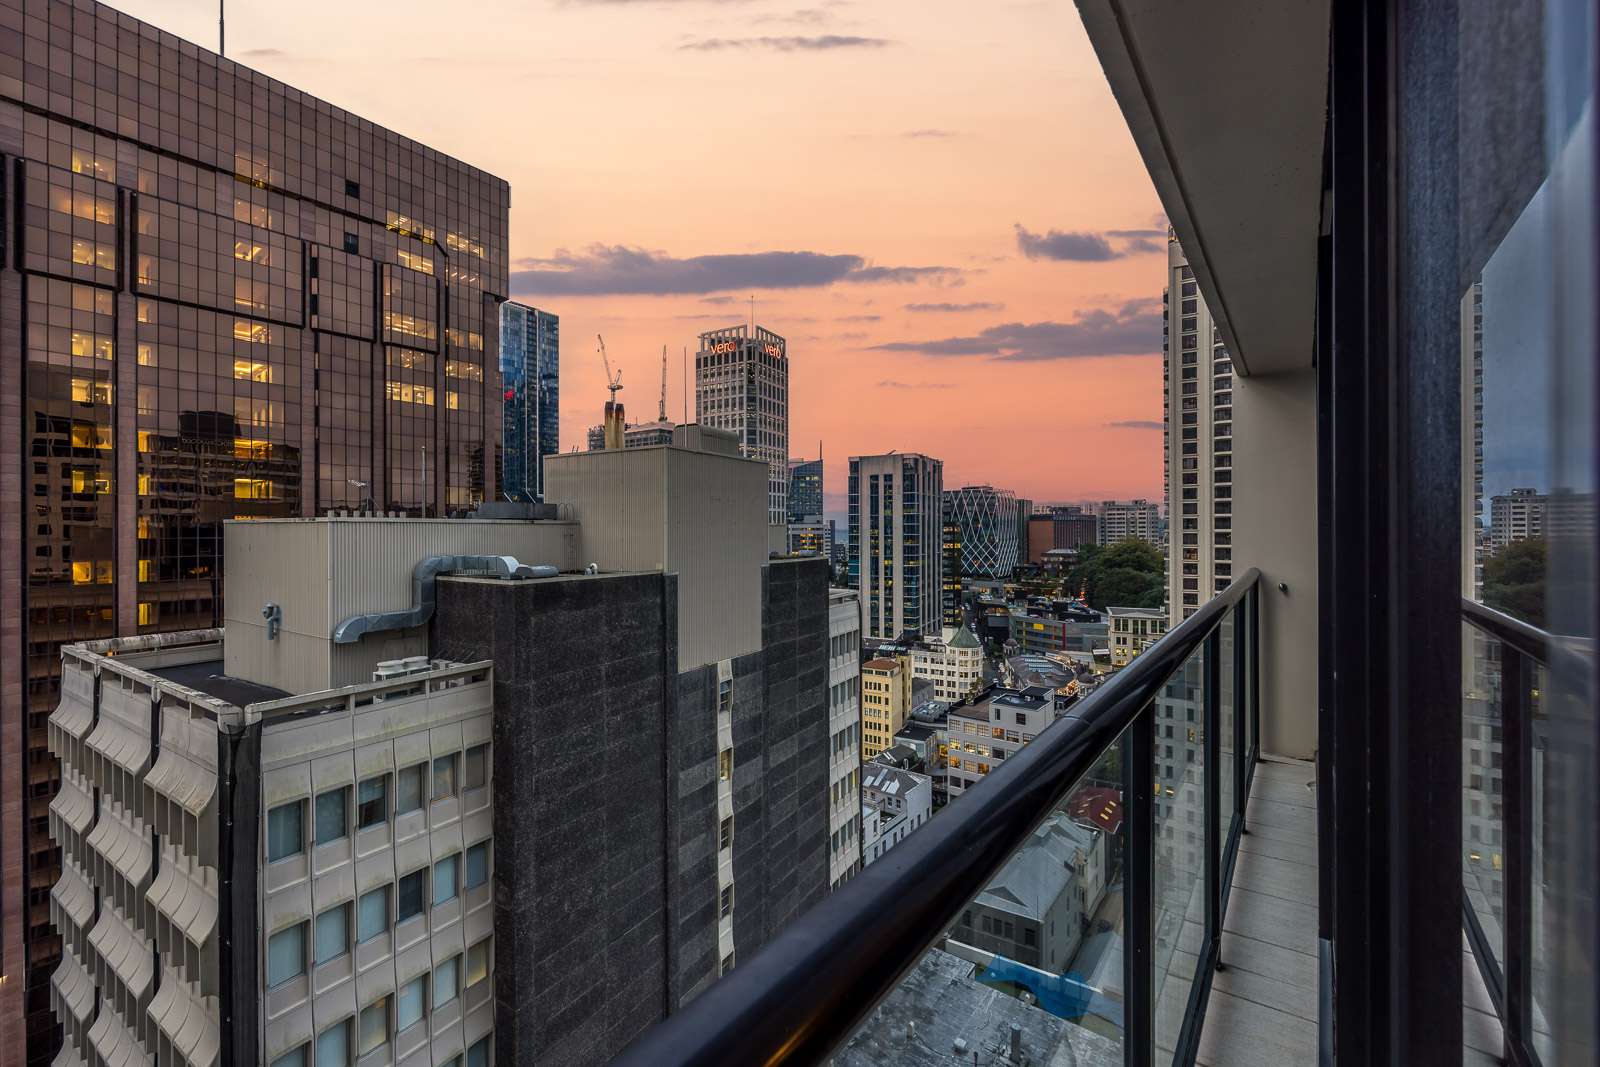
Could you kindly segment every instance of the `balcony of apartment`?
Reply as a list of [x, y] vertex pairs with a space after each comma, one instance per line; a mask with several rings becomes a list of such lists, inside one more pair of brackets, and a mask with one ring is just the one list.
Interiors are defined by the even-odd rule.
[[[1203, 343], [1231, 364], [1229, 561], [1235, 578], [993, 772], [619, 1058], [623, 1067], [687, 1064], [979, 1065], [1544, 1064], [1600, 1062], [1596, 886], [1600, 884], [1595, 658], [1600, 560], [1592, 506], [1600, 469], [1593, 115], [1597, 13], [1593, 0], [1519, 4], [1477, 0], [1077, 1], [1089, 42], [1073, 59], [1101, 64], [1172, 226], [1168, 270], [1208, 306], [1218, 333]], [[1549, 547], [1548, 567], [1519, 588], [1536, 591], [1542, 626], [1484, 605], [1483, 489], [1498, 440], [1475, 420], [1502, 407], [1556, 493], [1588, 502]], [[1516, 326], [1514, 358], [1485, 372], [1481, 349], [1502, 325]], [[1475, 331], [1471, 297], [1483, 289], [1487, 329]]]

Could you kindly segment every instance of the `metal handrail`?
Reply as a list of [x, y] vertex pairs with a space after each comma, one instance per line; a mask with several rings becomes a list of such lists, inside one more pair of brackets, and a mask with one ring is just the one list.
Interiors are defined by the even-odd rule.
[[1526, 655], [1541, 663], [1547, 663], [1555, 646], [1550, 634], [1529, 624], [1472, 599], [1464, 596], [1461, 601], [1461, 612], [1466, 620], [1480, 630], [1505, 644], [1513, 646]]
[[1202, 646], [1260, 579], [1253, 567], [1090, 694], [1067, 716], [992, 771], [965, 795], [791, 924], [750, 960], [740, 963], [731, 980], [716, 982], [688, 1006], [647, 1030], [614, 1061], [614, 1067], [805, 1063], [822, 1062], [896, 985], [1049, 813], [1161, 692], [1162, 687]]

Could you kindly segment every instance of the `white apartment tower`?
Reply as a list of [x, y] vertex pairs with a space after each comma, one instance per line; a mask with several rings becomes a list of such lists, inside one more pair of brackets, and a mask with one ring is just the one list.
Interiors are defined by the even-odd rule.
[[1141, 498], [1127, 501], [1105, 500], [1098, 507], [1098, 528], [1099, 542], [1105, 546], [1131, 538], [1157, 544], [1160, 521], [1159, 508], [1157, 504]]
[[1169, 517], [1168, 606], [1172, 626], [1181, 621], [1232, 581], [1232, 360], [1200, 295], [1190, 267], [1178, 242], [1169, 239], [1168, 279], [1164, 299], [1164, 466]]
[[851, 457], [849, 471], [848, 582], [860, 595], [863, 617], [862, 636], [867, 639], [890, 640], [902, 634], [935, 635], [941, 633], [942, 497], [942, 461], [916, 453], [892, 453], [884, 455]]
[[769, 467], [769, 525], [783, 525], [787, 522], [789, 481], [789, 427], [788, 366], [785, 339], [753, 322], [702, 333], [695, 363], [695, 395], [697, 420], [703, 425], [738, 433], [743, 456], [766, 461]]

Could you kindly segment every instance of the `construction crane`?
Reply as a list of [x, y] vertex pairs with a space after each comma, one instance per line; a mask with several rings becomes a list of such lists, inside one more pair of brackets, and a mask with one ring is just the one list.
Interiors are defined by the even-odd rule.
[[602, 358], [607, 380], [607, 387], [611, 394], [611, 400], [616, 401], [616, 393], [622, 389], [620, 370], [613, 375], [602, 336], [597, 334], [598, 347]]
[[662, 358], [660, 394], [658, 420], [662, 423], [666, 423], [667, 419], [666, 405], [667, 389], [667, 347], [663, 344]]

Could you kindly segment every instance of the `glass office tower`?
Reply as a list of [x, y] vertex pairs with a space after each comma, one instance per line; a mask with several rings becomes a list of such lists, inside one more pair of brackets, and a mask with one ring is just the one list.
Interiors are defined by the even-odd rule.
[[507, 499], [526, 503], [543, 502], [542, 457], [559, 452], [559, 316], [509, 300], [500, 309], [500, 364], [504, 389], [504, 467], [503, 488]]
[[47, 985], [61, 948], [50, 921], [49, 892], [62, 862], [46, 831], [61, 772], [45, 746], [46, 719], [59, 702], [59, 648], [63, 642], [220, 625], [221, 525], [226, 518], [311, 515], [360, 507], [434, 516], [494, 496], [500, 428], [497, 309], [506, 292], [508, 187], [504, 181], [105, 6], [50, 0], [0, 0], [0, 77], [0, 549], [11, 570], [0, 584], [0, 776], [19, 803], [0, 806], [0, 1048], [46, 1063], [57, 1047]]

